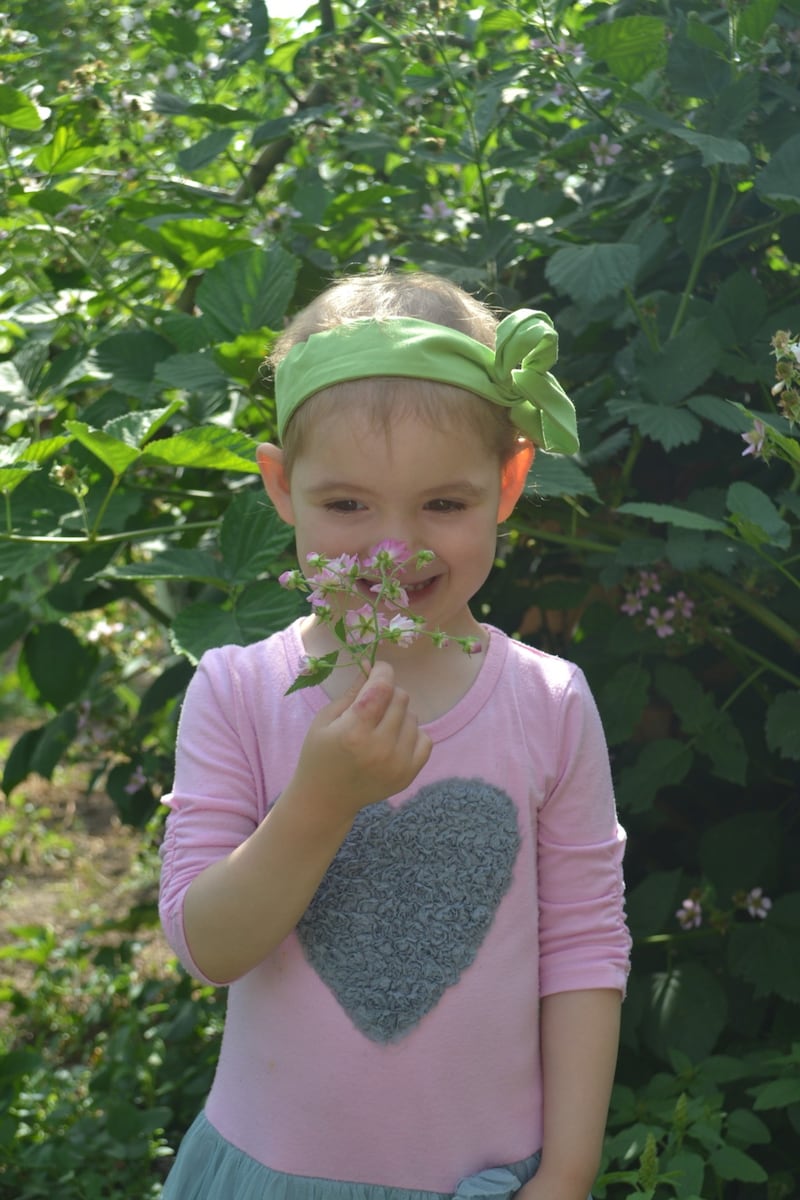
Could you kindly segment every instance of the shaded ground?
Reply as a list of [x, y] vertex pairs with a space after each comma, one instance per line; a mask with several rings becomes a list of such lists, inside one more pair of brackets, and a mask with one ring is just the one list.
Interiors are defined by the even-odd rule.
[[[0, 791], [0, 947], [17, 941], [16, 927], [43, 926], [52, 929], [59, 939], [66, 939], [87, 928], [125, 919], [133, 907], [156, 902], [158, 861], [153, 848], [143, 850], [143, 834], [122, 825], [109, 798], [102, 791], [88, 790], [88, 772], [75, 767], [56, 771], [52, 782], [31, 776], [9, 797]], [[143, 928], [136, 938], [143, 942], [141, 967], [158, 970], [171, 956], [157, 928]], [[0, 963], [0, 977], [23, 988], [32, 968], [12, 957]], [[0, 738], [0, 760], [4, 757], [21, 729], [5, 727]], [[113, 938], [121, 935], [111, 933], [102, 936]]]

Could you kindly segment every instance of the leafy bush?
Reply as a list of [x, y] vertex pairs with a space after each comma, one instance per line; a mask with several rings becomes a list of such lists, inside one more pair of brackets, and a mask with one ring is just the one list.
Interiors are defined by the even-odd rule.
[[[6, 792], [71, 755], [92, 760], [127, 821], [144, 824], [170, 778], [175, 715], [194, 662], [208, 645], [263, 638], [297, 611], [275, 581], [292, 548], [254, 482], [253, 445], [273, 430], [270, 390], [258, 367], [282, 321], [338, 270], [387, 264], [429, 267], [506, 306], [546, 307], [562, 332], [560, 376], [578, 405], [583, 450], [575, 460], [542, 454], [479, 603], [490, 620], [584, 666], [604, 716], [630, 849], [627, 865], [635, 955], [601, 1196], [790, 1197], [798, 1164], [797, 1005], [800, 1000], [800, 894], [796, 888], [800, 673], [797, 661], [798, 387], [800, 184], [799, 0], [616, 3], [417, 4], [319, 2], [301, 32], [270, 22], [263, 4], [137, 2], [98, 13], [79, 0], [47, 5], [27, 0], [2, 30], [2, 58], [15, 83], [0, 85], [0, 141], [8, 186], [0, 229], [7, 251], [0, 279], [0, 383], [5, 397], [0, 469], [6, 523], [0, 538], [0, 645], [47, 718], [17, 741], [4, 770]], [[138, 1103], [149, 1154], [161, 1135], [146, 1120], [153, 1096], [144, 1083]]]

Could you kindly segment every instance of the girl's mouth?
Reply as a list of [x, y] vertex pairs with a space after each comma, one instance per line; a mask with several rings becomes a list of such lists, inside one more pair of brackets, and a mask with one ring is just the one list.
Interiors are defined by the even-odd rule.
[[[404, 582], [401, 577], [398, 582], [409, 601], [409, 608], [413, 610], [415, 602], [425, 599], [433, 590], [440, 576], [435, 575], [415, 582]], [[362, 578], [358, 578], [357, 585], [359, 589], [365, 596], [374, 601], [376, 593], [372, 590], [379, 581]]]

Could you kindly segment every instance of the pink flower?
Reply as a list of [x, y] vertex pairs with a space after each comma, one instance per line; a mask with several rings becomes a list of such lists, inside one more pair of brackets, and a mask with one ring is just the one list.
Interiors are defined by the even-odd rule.
[[302, 572], [297, 569], [284, 571], [278, 578], [278, 583], [287, 590], [298, 590], [302, 588], [305, 582]]
[[670, 608], [663, 611], [652, 605], [648, 616], [645, 621], [646, 625], [652, 628], [658, 637], [663, 639], [674, 634], [674, 628], [670, 623], [675, 614], [674, 609]]
[[147, 778], [141, 765], [137, 765], [130, 777], [128, 782], [123, 789], [126, 794], [133, 795], [142, 789], [147, 783]]
[[621, 606], [621, 611], [629, 616], [633, 616], [642, 611], [643, 607], [641, 597], [636, 593], [630, 592], [626, 594], [625, 601]]
[[349, 610], [345, 615], [346, 642], [351, 645], [363, 645], [373, 643], [379, 635], [380, 630], [388, 625], [387, 617], [375, 612], [370, 605], [365, 605], [356, 610]]
[[698, 899], [690, 897], [683, 901], [680, 908], [676, 911], [675, 915], [682, 928], [687, 929], [696, 928], [700, 926], [702, 922], [702, 907]]
[[766, 433], [764, 422], [754, 418], [753, 429], [741, 435], [743, 440], [747, 443], [747, 447], [742, 453], [742, 457], [751, 454], [755, 457], [763, 457], [764, 448]]
[[639, 586], [638, 591], [640, 596], [644, 597], [651, 592], [657, 593], [661, 591], [661, 584], [656, 572], [640, 571], [639, 576]]
[[407, 593], [396, 580], [386, 579], [381, 583], [377, 583], [370, 588], [372, 592], [379, 596], [381, 600], [391, 607], [406, 609], [409, 607], [409, 598]]
[[437, 200], [433, 204], [427, 203], [423, 204], [421, 211], [421, 215], [424, 220], [429, 221], [445, 220], [455, 215], [455, 211], [449, 207], [445, 201], [441, 200]]
[[389, 571], [395, 568], [402, 568], [408, 561], [410, 557], [409, 547], [405, 542], [393, 539], [386, 539], [371, 547], [362, 565], [364, 570], [376, 570]]
[[622, 151], [622, 145], [615, 142], [610, 142], [607, 134], [603, 133], [597, 142], [590, 142], [590, 148], [594, 157], [596, 165], [600, 167], [613, 165], [616, 158]]
[[384, 628], [384, 635], [386, 640], [402, 647], [407, 647], [418, 637], [419, 631], [417, 625], [417, 621], [413, 618], [399, 614], [395, 614]]
[[680, 591], [674, 595], [668, 597], [668, 603], [673, 606], [677, 614], [686, 619], [690, 619], [693, 615], [695, 603], [684, 591]]

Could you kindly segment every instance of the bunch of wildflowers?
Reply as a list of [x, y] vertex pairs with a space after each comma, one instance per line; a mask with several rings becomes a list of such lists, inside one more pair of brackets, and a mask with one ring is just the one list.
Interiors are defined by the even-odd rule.
[[[467, 653], [480, 652], [479, 640], [470, 637], [452, 638], [438, 630], [426, 630], [424, 618], [410, 611], [408, 593], [401, 580], [409, 568], [419, 570], [435, 559], [432, 550], [421, 550], [412, 555], [404, 542], [388, 539], [372, 547], [364, 558], [346, 554], [333, 558], [314, 552], [307, 555], [309, 575], [297, 569], [284, 572], [278, 579], [283, 588], [305, 592], [316, 617], [330, 627], [340, 646], [322, 657], [306, 656], [300, 674], [286, 693], [322, 683], [337, 665], [356, 665], [367, 675], [382, 644], [408, 647], [421, 636], [428, 636], [438, 649], [454, 643]], [[371, 581], [365, 594], [364, 581]]]
[[675, 917], [683, 930], [699, 929], [705, 922], [710, 928], [724, 933], [728, 928], [736, 911], [745, 912], [756, 921], [766, 919], [772, 907], [772, 900], [765, 895], [761, 887], [755, 887], [747, 891], [738, 891], [732, 897], [733, 909], [721, 909], [715, 902], [710, 890], [693, 889], [675, 912]]
[[[787, 331], [777, 331], [772, 339], [773, 353], [776, 359], [776, 382], [771, 389], [772, 396], [778, 398], [778, 408], [789, 424], [790, 430], [800, 425], [800, 337]], [[778, 457], [800, 468], [800, 446], [796, 440], [783, 434], [762, 420], [754, 417], [752, 428], [741, 436], [747, 445], [742, 454], [769, 461], [771, 457]]]
[[638, 618], [662, 640], [680, 634], [689, 635], [692, 631], [696, 603], [683, 589], [672, 593], [665, 593], [660, 575], [655, 570], [641, 570], [635, 578], [629, 582], [620, 610], [628, 616]]

